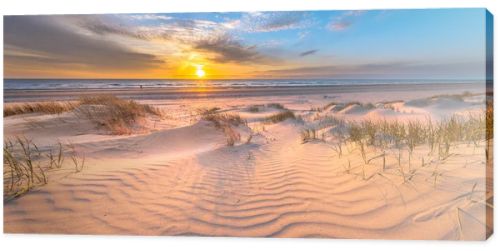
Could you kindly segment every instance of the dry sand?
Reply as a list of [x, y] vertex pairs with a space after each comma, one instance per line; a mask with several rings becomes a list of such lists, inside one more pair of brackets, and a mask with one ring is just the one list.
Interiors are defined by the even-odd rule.
[[[477, 146], [465, 143], [453, 146], [449, 157], [442, 161], [428, 155], [428, 146], [418, 146], [413, 154], [411, 178], [406, 183], [400, 174], [396, 150], [390, 148], [385, 171], [379, 157], [365, 165], [356, 145], [348, 145], [340, 158], [331, 145], [319, 140], [303, 144], [301, 131], [318, 123], [318, 119], [326, 115], [348, 120], [377, 119], [397, 120], [428, 119], [437, 120], [453, 114], [481, 112], [484, 107], [484, 90], [471, 86], [459, 86], [455, 88], [407, 88], [388, 86], [381, 88], [353, 88], [343, 92], [333, 88], [317, 90], [291, 89], [268, 89], [264, 92], [234, 90], [215, 95], [205, 92], [193, 94], [177, 93], [175, 97], [156, 95], [149, 89], [146, 94], [115, 92], [162, 109], [168, 117], [157, 121], [148, 121], [145, 130], [133, 135], [114, 136], [70, 112], [57, 115], [24, 114], [4, 118], [4, 134], [6, 138], [22, 135], [32, 139], [43, 149], [59, 142], [72, 143], [86, 156], [86, 166], [82, 172], [74, 173], [69, 167], [50, 172], [48, 184], [4, 204], [4, 231], [9, 233], [123, 234], [128, 235], [184, 235], [360, 238], [403, 239], [451, 239], [484, 240], [491, 232], [491, 210], [485, 203], [492, 198], [490, 183], [491, 166], [487, 168], [483, 141]], [[227, 146], [225, 134], [210, 122], [201, 120], [196, 114], [198, 107], [220, 107], [220, 112], [237, 113], [248, 121], [248, 125], [237, 128], [242, 138], [233, 146]], [[68, 93], [6, 93], [6, 100], [18, 102], [79, 95], [79, 91]], [[277, 113], [279, 109], [263, 106], [269, 103], [281, 103], [305, 121], [288, 120], [272, 124], [263, 122], [265, 117]], [[379, 104], [372, 109], [356, 105], [316, 110], [333, 101], [338, 102], [359, 101], [363, 103], [393, 101], [391, 109]], [[428, 98], [450, 92], [457, 93], [468, 91], [479, 94], [461, 101], [446, 97]], [[375, 149], [367, 148], [368, 159], [378, 155]], [[404, 150], [402, 166], [408, 166], [408, 153]], [[252, 105], [262, 105], [257, 113], [248, 111]], [[245, 143], [252, 133], [251, 143]]]

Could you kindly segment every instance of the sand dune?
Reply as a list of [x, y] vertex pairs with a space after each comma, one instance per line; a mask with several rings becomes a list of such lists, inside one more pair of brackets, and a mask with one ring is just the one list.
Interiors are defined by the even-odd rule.
[[[192, 123], [174, 125], [169, 121], [146, 133], [122, 136], [110, 136], [88, 123], [71, 120], [71, 112], [60, 115], [21, 115], [5, 118], [5, 137], [23, 134], [33, 138], [43, 146], [48, 146], [59, 140], [71, 140], [87, 157], [87, 167], [81, 173], [73, 173], [65, 169], [53, 172], [49, 183], [4, 204], [4, 231], [12, 233], [28, 232], [33, 233], [177, 235], [302, 237], [409, 239], [485, 239], [490, 232], [486, 215], [488, 207], [485, 203], [492, 195], [487, 193], [486, 176], [487, 169], [483, 141], [477, 146], [465, 143], [455, 144], [446, 160], [437, 160], [429, 155], [427, 146], [417, 146], [413, 154], [413, 164], [408, 163], [408, 152], [403, 152], [401, 165], [415, 168], [408, 182], [400, 175], [396, 149], [388, 149], [385, 170], [382, 170], [382, 159], [376, 158], [365, 165], [356, 145], [347, 145], [341, 157], [331, 145], [318, 140], [304, 143], [300, 133], [305, 127], [317, 125], [314, 119], [325, 115], [351, 120], [370, 119], [420, 119], [429, 116], [436, 120], [445, 114], [481, 109], [477, 103], [443, 98], [428, 100], [411, 99], [394, 103], [394, 107], [388, 108], [378, 105], [369, 108], [358, 105], [336, 105], [325, 111], [311, 111], [311, 104], [318, 106], [325, 105], [330, 101], [318, 96], [288, 96], [278, 100], [304, 121], [290, 119], [277, 123], [266, 123], [266, 116], [278, 113], [280, 109], [266, 108], [252, 113], [248, 109], [251, 105], [275, 102], [264, 98], [230, 101], [224, 99], [209, 103], [221, 106], [221, 111], [239, 113], [249, 124], [236, 129], [242, 134], [253, 132], [253, 139], [246, 143], [244, 138], [233, 146], [227, 146], [225, 133], [210, 122], [192, 118]], [[190, 105], [179, 101], [175, 109], [191, 111], [204, 102], [199, 101]], [[369, 159], [380, 153], [370, 147], [366, 153]], [[30, 122], [41, 125], [35, 129], [29, 126]], [[343, 96], [344, 101], [354, 97]]]

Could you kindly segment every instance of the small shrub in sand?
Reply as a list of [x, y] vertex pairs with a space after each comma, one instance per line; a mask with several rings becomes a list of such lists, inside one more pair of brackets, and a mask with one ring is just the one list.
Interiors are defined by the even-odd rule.
[[98, 95], [96, 96], [84, 96], [80, 97], [79, 101], [65, 102], [43, 102], [6, 105], [4, 108], [4, 116], [9, 116], [30, 113], [58, 114], [69, 111], [73, 111], [78, 115], [82, 115], [99, 125], [107, 128], [114, 134], [128, 134], [132, 133], [134, 125], [148, 114], [154, 115], [160, 117], [164, 117], [160, 110], [149, 105], [143, 105], [131, 100], [126, 100], [110, 95]]
[[199, 108], [196, 110], [198, 114], [203, 116], [205, 115], [214, 114], [221, 109], [218, 107], [212, 107], [210, 108]]
[[478, 94], [474, 94], [468, 91], [464, 91], [463, 93], [459, 94], [449, 94], [435, 95], [429, 98], [431, 99], [442, 98], [446, 98], [458, 100], [463, 101], [464, 99], [465, 98], [475, 96]]
[[242, 124], [246, 124], [246, 121], [239, 116], [238, 114], [220, 113], [208, 113], [210, 114], [206, 114], [202, 115], [202, 119], [208, 121], [212, 122], [217, 128], [222, 128], [227, 125], [236, 126], [238, 126]]
[[350, 107], [348, 106], [356, 105], [360, 106], [366, 109], [374, 109], [376, 106], [372, 103], [361, 103], [357, 101], [352, 101], [354, 102], [349, 102], [345, 104], [345, 107]]
[[71, 155], [70, 157], [74, 165], [75, 171], [77, 173], [82, 171], [84, 167], [85, 159], [85, 155], [82, 155], [80, 156], [76, 149], [75, 145], [71, 144], [70, 143], [69, 147], [71, 150]]
[[377, 107], [372, 103], [365, 103], [361, 105], [363, 106], [362, 107], [366, 109], [373, 109]]
[[265, 118], [265, 121], [269, 123], [276, 123], [281, 122], [287, 119], [295, 119], [295, 115], [292, 111], [288, 110], [285, 111], [281, 112], [280, 112], [276, 114], [269, 116]]
[[487, 141], [487, 145], [485, 149], [486, 159], [488, 163], [492, 163], [492, 155], [491, 155], [493, 135], [494, 134], [493, 129], [493, 101], [487, 101], [486, 106], [485, 124], [486, 130], [485, 137]]
[[485, 118], [486, 128], [486, 139], [493, 139], [493, 101], [487, 101], [486, 104]]
[[25, 138], [18, 137], [13, 141], [4, 141], [4, 199], [9, 196], [16, 197], [28, 191], [36, 185], [46, 184], [47, 180], [45, 172], [41, 167], [40, 162], [36, 161], [42, 154], [36, 145], [32, 141]]
[[[372, 160], [377, 159], [382, 159], [382, 170], [386, 170], [386, 157], [388, 149], [395, 149], [401, 174], [404, 178], [405, 182], [415, 175], [416, 169], [413, 168], [412, 162], [419, 163], [412, 160], [412, 155], [417, 146], [427, 144], [430, 150], [428, 156], [432, 156], [434, 147], [438, 149], [438, 154], [436, 157], [442, 160], [451, 156], [451, 146], [463, 143], [478, 145], [480, 141], [488, 143], [488, 139], [492, 137], [492, 132], [488, 132], [492, 127], [492, 107], [483, 114], [471, 114], [468, 116], [461, 116], [455, 115], [440, 121], [431, 121], [430, 119], [426, 121], [415, 120], [407, 121], [391, 121], [381, 120], [373, 121], [369, 120], [355, 121], [345, 121], [341, 123], [348, 130], [334, 130], [335, 139], [333, 143], [337, 152], [342, 148], [342, 144], [348, 145], [355, 144], [359, 150], [364, 163], [367, 164]], [[324, 118], [325, 122], [320, 121], [319, 125], [327, 126], [338, 126], [340, 120], [335, 120]], [[408, 157], [407, 161], [408, 165], [408, 171], [404, 171], [401, 162], [402, 151], [407, 151]], [[367, 152], [369, 146], [382, 153], [368, 159]], [[303, 131], [302, 135], [303, 143], [313, 138], [309, 131]], [[421, 156], [420, 167], [424, 167], [433, 160], [426, 161]], [[489, 149], [486, 145], [486, 157], [489, 157]], [[339, 154], [339, 158], [343, 156]]]
[[213, 109], [200, 109], [199, 112], [202, 119], [208, 121], [212, 122], [217, 129], [221, 129], [226, 137], [228, 147], [229, 146], [233, 146], [237, 142], [241, 140], [241, 136], [238, 131], [234, 127], [241, 125], [245, 125], [248, 123], [237, 114], [222, 113], [218, 113]]
[[349, 130], [349, 138], [350, 140], [358, 145], [360, 149], [363, 160], [366, 165], [367, 162], [365, 148], [365, 142], [366, 132], [363, 128], [363, 127], [355, 123], [350, 125]]
[[306, 129], [301, 132], [302, 144], [303, 142], [303, 144], [311, 141], [317, 139], [317, 132], [314, 128], [312, 129]]
[[109, 95], [100, 95], [98, 96], [84, 96], [80, 98], [80, 107], [76, 110], [77, 114], [83, 115], [100, 126], [102, 126], [106, 128], [113, 134], [119, 135], [132, 133], [134, 128], [140, 120], [145, 118], [147, 114], [163, 117], [161, 111], [151, 106], [138, 103], [134, 101], [121, 99], [117, 97]]
[[352, 141], [358, 141], [362, 139], [366, 141], [368, 145], [379, 146], [387, 146], [391, 145], [398, 146], [406, 145], [411, 153], [417, 145], [428, 144], [431, 149], [436, 145], [441, 146], [455, 142], [463, 141], [472, 143], [480, 140], [484, 140], [488, 130], [485, 128], [484, 115], [469, 115], [469, 117], [459, 116], [453, 116], [447, 119], [444, 119], [438, 122], [413, 120], [405, 122], [397, 121], [387, 122], [389, 121], [374, 121], [366, 120], [358, 122], [347, 122], [346, 124], [349, 129], [349, 139]]
[[268, 106], [267, 107], [278, 109], [282, 109], [282, 110], [286, 109], [285, 106], [279, 103], [270, 103], [266, 105]]
[[248, 110], [250, 112], [255, 113], [260, 111], [260, 106], [256, 105], [253, 105], [249, 107]]
[[78, 106], [78, 102], [61, 102], [50, 101], [46, 102], [40, 102], [32, 103], [32, 102], [20, 104], [4, 104], [4, 117], [22, 114], [32, 113], [55, 114], [61, 114], [61, 113], [73, 110]]
[[235, 143], [241, 140], [241, 136], [238, 131], [236, 131], [233, 127], [229, 126], [225, 126], [222, 128], [224, 133], [226, 136], [226, 141], [228, 146], [234, 146]]
[[[20, 196], [36, 187], [44, 185], [48, 183], [48, 171], [61, 168], [65, 159], [63, 146], [60, 142], [55, 146], [48, 149], [46, 154], [38, 148], [38, 146], [31, 140], [24, 137], [17, 137], [13, 140], [6, 140], [4, 143], [3, 155], [4, 163], [4, 172], [3, 176], [4, 186], [4, 201]], [[73, 161], [78, 162], [77, 170], [80, 171], [84, 168], [84, 162], [79, 155], [74, 152]]]

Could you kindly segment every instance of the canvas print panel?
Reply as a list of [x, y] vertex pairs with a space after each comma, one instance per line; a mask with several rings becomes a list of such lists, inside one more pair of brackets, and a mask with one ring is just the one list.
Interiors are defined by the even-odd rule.
[[4, 228], [5, 233], [226, 236], [241, 237], [306, 237], [386, 239], [484, 240], [493, 233], [493, 53], [492, 15], [485, 9], [425, 9], [421, 10], [380, 10], [265, 12], [4, 16], [4, 152], [3, 156]]

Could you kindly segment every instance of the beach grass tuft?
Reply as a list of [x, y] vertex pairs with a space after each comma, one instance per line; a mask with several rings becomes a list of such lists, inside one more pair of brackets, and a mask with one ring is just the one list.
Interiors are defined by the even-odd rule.
[[203, 108], [201, 109], [197, 109], [203, 120], [212, 122], [217, 129], [221, 129], [226, 137], [228, 147], [229, 146], [234, 146], [235, 143], [241, 140], [241, 135], [235, 128], [241, 125], [247, 125], [247, 122], [237, 114], [225, 113], [216, 112], [220, 109], [212, 109]]
[[276, 123], [281, 122], [288, 119], [294, 119], [296, 118], [294, 113], [291, 111], [290, 110], [286, 110], [269, 116], [264, 119], [266, 123]]
[[[405, 183], [411, 180], [417, 173], [417, 169], [427, 167], [430, 163], [443, 161], [453, 154], [452, 150], [454, 146], [464, 144], [477, 146], [481, 143], [485, 143], [486, 158], [489, 159], [489, 141], [493, 136], [493, 109], [491, 104], [487, 104], [486, 111], [482, 113], [456, 114], [440, 120], [401, 120], [394, 120], [388, 121], [384, 119], [373, 120], [367, 119], [350, 121], [330, 116], [319, 116], [315, 126], [315, 130], [325, 130], [331, 137], [322, 137], [323, 141], [336, 151], [338, 158], [342, 158], [342, 149], [346, 149], [350, 152], [349, 148], [353, 145], [358, 152], [365, 165], [369, 165], [372, 160], [379, 159], [382, 172], [392, 169], [386, 163], [391, 154], [395, 154], [399, 173]], [[306, 129], [301, 132], [302, 142], [306, 143], [316, 139], [316, 132]], [[413, 156], [416, 148], [422, 145], [427, 145], [430, 152], [425, 156]], [[405, 159], [405, 167], [401, 164], [403, 155]], [[437, 155], [433, 155], [435, 149], [437, 149]]]
[[78, 102], [62, 102], [49, 101], [45, 102], [38, 102], [32, 103], [32, 102], [20, 104], [4, 104], [4, 117], [16, 115], [32, 113], [55, 114], [59, 114], [73, 110], [78, 106]]
[[272, 108], [284, 110], [286, 109], [285, 106], [279, 103], [270, 103], [266, 105], [267, 107]]
[[317, 132], [314, 128], [310, 128], [301, 131], [301, 135], [302, 143], [307, 143], [313, 140], [316, 140], [317, 138]]
[[[4, 141], [3, 157], [4, 161], [4, 171], [3, 175], [4, 187], [4, 201], [18, 197], [28, 192], [34, 188], [44, 185], [48, 183], [48, 171], [62, 168], [65, 159], [64, 152], [64, 148], [63, 144], [59, 143], [55, 146], [49, 148], [48, 150], [42, 151], [32, 140], [25, 137], [17, 137], [13, 139], [8, 139]], [[80, 171], [85, 167], [84, 158], [79, 155], [74, 154], [71, 159], [77, 163], [77, 170]]]
[[146, 117], [147, 114], [154, 115], [160, 117], [164, 116], [160, 110], [149, 105], [140, 104], [132, 100], [127, 100], [119, 98], [115, 96], [107, 95], [99, 95], [97, 96], [82, 96], [79, 101], [80, 106], [75, 110], [77, 114], [82, 115], [89, 119], [98, 125], [106, 128], [113, 134], [118, 135], [131, 134], [139, 122]]
[[64, 102], [52, 102], [54, 101], [43, 102], [5, 105], [4, 110], [4, 117], [8, 116], [31, 113], [56, 114], [60, 114], [64, 112], [74, 111], [79, 116], [83, 116], [89, 119], [98, 125], [107, 128], [113, 134], [119, 135], [132, 133], [135, 125], [148, 114], [163, 118], [163, 113], [158, 109], [149, 105], [140, 104], [132, 100], [125, 100], [112, 95], [99, 95], [95, 96], [81, 96], [78, 101]]
[[260, 109], [262, 106], [257, 105], [253, 105], [249, 107], [248, 106], [248, 111], [254, 113], [256, 113], [260, 111]]

